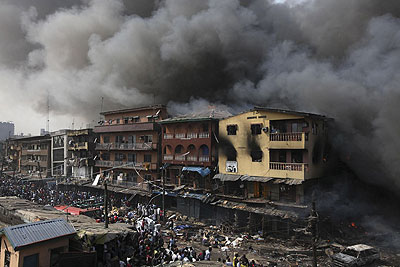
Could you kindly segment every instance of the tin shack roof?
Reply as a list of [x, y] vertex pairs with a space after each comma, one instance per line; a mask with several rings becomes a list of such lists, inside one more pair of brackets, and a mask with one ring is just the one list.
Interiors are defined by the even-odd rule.
[[76, 233], [74, 227], [63, 219], [55, 219], [51, 220], [48, 220], [31, 223], [24, 224], [2, 228], [2, 232], [7, 238], [10, 242], [14, 249], [14, 250], [18, 250], [22, 247], [49, 240], [61, 237], [72, 235]]

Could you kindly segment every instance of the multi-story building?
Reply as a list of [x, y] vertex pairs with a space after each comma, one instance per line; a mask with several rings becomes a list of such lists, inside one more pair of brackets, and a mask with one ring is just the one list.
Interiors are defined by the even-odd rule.
[[68, 134], [71, 130], [65, 129], [57, 131], [51, 133], [51, 175], [55, 177], [67, 177], [71, 176], [72, 171], [72, 167], [68, 164], [72, 154], [68, 146], [69, 141]]
[[68, 161], [68, 166], [72, 166], [72, 177], [81, 178], [93, 178], [94, 170], [94, 158], [96, 154], [95, 147], [95, 143], [97, 136], [93, 131], [93, 129], [83, 129], [79, 130], [72, 130], [68, 132], [68, 149], [71, 153], [71, 157]]
[[219, 121], [219, 139], [220, 143], [219, 154], [219, 173], [214, 178], [222, 181], [225, 194], [241, 195], [245, 197], [267, 198], [273, 200], [282, 200], [303, 202], [304, 196], [304, 183], [314, 178], [322, 177], [329, 168], [329, 146], [327, 140], [327, 120], [325, 116], [307, 113], [276, 109], [256, 107], [250, 111]]
[[144, 180], [154, 180], [159, 178], [159, 172], [161, 152], [160, 150], [161, 132], [159, 122], [167, 117], [166, 107], [162, 105], [153, 105], [151, 106], [104, 112], [100, 114], [104, 115], [104, 121], [100, 125], [95, 127], [94, 131], [99, 135], [99, 141], [96, 145], [96, 149], [99, 153], [99, 157], [96, 161], [96, 166], [100, 168], [101, 173], [112, 177], [113, 182], [131, 182], [138, 183]]
[[[29, 175], [37, 177], [49, 177], [51, 174], [50, 170], [51, 166], [51, 137], [48, 135], [44, 136], [39, 136], [19, 138], [18, 140], [18, 144], [14, 144], [11, 146], [20, 146], [19, 169], [22, 175]], [[18, 153], [19, 148], [15, 147], [15, 153]]]
[[225, 117], [231, 114], [226, 114], [216, 113], [214, 109], [200, 114], [190, 114], [173, 118], [169, 118], [161, 121], [163, 131], [162, 136], [162, 163], [168, 163], [166, 170], [166, 183], [178, 185], [186, 185], [194, 188], [211, 189], [211, 178], [215, 172], [218, 160], [217, 140], [218, 132], [218, 122], [221, 117]]
[[3, 156], [4, 156], [7, 163], [8, 167], [16, 172], [20, 172], [20, 162], [21, 146], [18, 138], [13, 138], [11, 139], [7, 139], [7, 140], [3, 142], [3, 149], [4, 147]]

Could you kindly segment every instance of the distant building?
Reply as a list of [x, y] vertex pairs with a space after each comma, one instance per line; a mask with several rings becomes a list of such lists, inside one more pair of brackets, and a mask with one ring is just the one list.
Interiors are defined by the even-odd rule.
[[68, 132], [68, 149], [71, 153], [71, 157], [68, 161], [68, 166], [72, 166], [72, 177], [79, 178], [93, 178], [94, 168], [94, 158], [96, 154], [95, 147], [95, 142], [97, 139], [97, 135], [93, 131], [93, 129], [82, 129], [80, 130], [72, 130]]
[[166, 169], [166, 184], [184, 185], [198, 189], [211, 189], [211, 179], [215, 173], [216, 168], [218, 161], [217, 139], [218, 133], [218, 122], [220, 118], [229, 116], [230, 114], [226, 112], [222, 113], [214, 110], [209, 110], [204, 112], [195, 114], [190, 114], [166, 119], [160, 122], [162, 126], [162, 162], [170, 165]]
[[102, 114], [105, 118], [101, 125], [95, 127], [94, 130], [99, 136], [99, 141], [96, 146], [96, 149], [99, 153], [99, 157], [96, 161], [96, 166], [100, 168], [100, 172], [107, 176], [111, 177], [113, 183], [128, 184], [129, 182], [136, 183], [144, 182], [142, 180], [154, 180], [159, 178], [159, 169], [161, 161], [161, 149], [160, 151], [161, 140], [160, 136], [161, 132], [159, 122], [167, 117], [166, 107], [162, 105], [154, 105], [144, 107], [104, 112]]
[[249, 198], [264, 198], [272, 200], [294, 201], [300, 203], [304, 201], [304, 191], [308, 181], [325, 175], [330, 166], [330, 151], [327, 139], [327, 123], [328, 119], [324, 116], [308, 113], [276, 109], [256, 107], [250, 111], [224, 119], [219, 122], [219, 173], [214, 178], [222, 182], [224, 193]]
[[62, 219], [55, 219], [53, 220], [49, 220], [6, 227], [1, 230], [1, 242], [0, 267], [15, 267], [28, 266], [32, 267], [45, 266], [54, 266], [60, 259], [60, 255], [69, 251], [69, 238], [76, 234], [76, 232], [73, 226]]
[[14, 136], [14, 132], [15, 128], [13, 123], [9, 122], [0, 122], [0, 141], [2, 141]]
[[49, 133], [49, 132], [42, 128], [41, 130], [40, 128], [40, 135], [48, 135]]

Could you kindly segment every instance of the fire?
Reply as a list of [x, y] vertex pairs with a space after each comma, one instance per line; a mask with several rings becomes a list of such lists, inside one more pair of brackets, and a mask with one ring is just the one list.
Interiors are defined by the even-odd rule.
[[358, 228], [356, 224], [354, 223], [356, 222], [352, 222], [351, 221], [350, 226], [354, 228]]

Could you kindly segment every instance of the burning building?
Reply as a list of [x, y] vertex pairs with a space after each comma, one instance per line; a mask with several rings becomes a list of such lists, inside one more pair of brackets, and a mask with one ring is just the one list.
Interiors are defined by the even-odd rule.
[[213, 178], [222, 182], [224, 193], [238, 195], [247, 198], [263, 198], [273, 200], [282, 200], [300, 203], [304, 201], [304, 186], [317, 178], [323, 177], [331, 165], [329, 158], [329, 146], [327, 142], [327, 123], [329, 119], [322, 115], [270, 108], [257, 107], [247, 112], [221, 120], [219, 124], [219, 136], [221, 144], [219, 151], [219, 173]]

